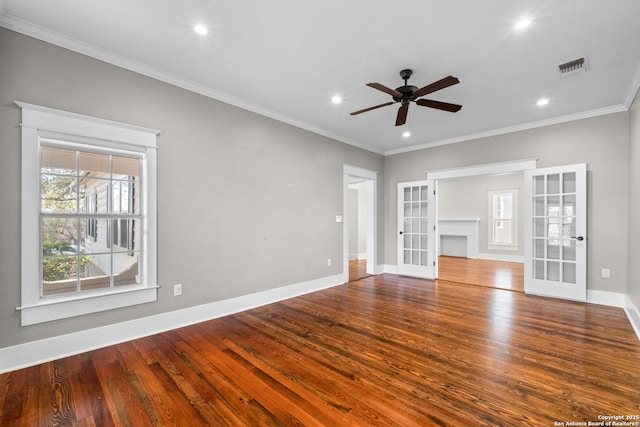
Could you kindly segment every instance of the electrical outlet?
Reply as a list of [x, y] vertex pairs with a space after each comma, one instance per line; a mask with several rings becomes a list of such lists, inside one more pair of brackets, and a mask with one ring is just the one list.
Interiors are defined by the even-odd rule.
[[173, 290], [174, 296], [178, 296], [182, 295], [182, 284], [174, 284]]
[[327, 262], [327, 266], [331, 266], [332, 264], [332, 259], [330, 258], [328, 258]]
[[611, 275], [610, 269], [607, 268], [603, 268], [602, 271], [602, 277], [605, 278], [610, 278], [610, 273]]

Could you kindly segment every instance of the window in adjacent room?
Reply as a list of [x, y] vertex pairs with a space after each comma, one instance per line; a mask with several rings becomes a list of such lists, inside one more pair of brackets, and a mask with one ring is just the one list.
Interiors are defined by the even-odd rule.
[[23, 325], [37, 323], [153, 301], [157, 299], [155, 226], [156, 220], [156, 131], [26, 104], [18, 103], [22, 108], [22, 199], [22, 303], [20, 307]]
[[518, 189], [509, 189], [507, 190], [493, 190], [488, 192], [489, 218], [488, 224], [489, 224], [488, 236], [490, 249], [511, 250], [517, 250], [518, 243], [517, 238], [518, 230], [517, 221]]

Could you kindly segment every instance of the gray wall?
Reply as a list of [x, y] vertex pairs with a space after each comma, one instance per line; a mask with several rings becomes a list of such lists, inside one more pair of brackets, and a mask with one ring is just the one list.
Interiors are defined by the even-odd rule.
[[[385, 178], [386, 264], [396, 265], [396, 194], [398, 182], [425, 179], [425, 171], [514, 160], [538, 158], [537, 167], [546, 167], [582, 163], [588, 163], [588, 289], [616, 292], [625, 292], [627, 279], [627, 235], [629, 164], [629, 113], [623, 112], [513, 133], [431, 148], [385, 157]], [[611, 279], [603, 279], [600, 273], [602, 268], [611, 268]]]
[[[335, 215], [343, 213], [343, 163], [382, 172], [384, 159], [380, 156], [211, 99], [4, 29], [0, 29], [0, 254], [0, 348], [12, 345], [207, 303], [342, 273], [342, 224], [335, 222]], [[161, 287], [158, 302], [21, 328], [17, 308], [20, 304], [20, 112], [16, 100], [161, 130], [158, 157], [158, 276]], [[183, 283], [183, 297], [173, 297], [171, 286], [175, 283]], [[382, 219], [383, 188], [380, 184], [378, 211]], [[380, 229], [380, 263], [384, 259], [382, 223]], [[327, 258], [333, 258], [333, 266], [327, 267]]]
[[640, 309], [640, 196], [640, 96], [637, 95], [630, 111], [630, 144], [629, 167], [630, 178], [629, 181], [629, 208], [628, 271], [628, 286], [627, 293], [636, 307]]
[[[522, 195], [523, 173], [446, 179], [438, 181], [438, 219], [457, 219], [480, 218], [478, 242], [480, 256], [487, 254], [511, 257], [524, 255], [523, 242], [523, 237], [524, 224], [521, 218], [523, 213], [523, 199]], [[498, 250], [489, 248], [488, 227], [489, 213], [488, 190], [518, 189], [518, 199], [517, 238], [518, 250]]]

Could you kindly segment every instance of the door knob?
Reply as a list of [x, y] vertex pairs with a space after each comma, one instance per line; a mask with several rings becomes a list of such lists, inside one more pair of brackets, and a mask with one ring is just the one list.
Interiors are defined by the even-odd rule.
[[584, 239], [584, 237], [582, 236], [573, 237], [572, 235], [571, 239], [574, 239], [579, 241], [583, 241]]

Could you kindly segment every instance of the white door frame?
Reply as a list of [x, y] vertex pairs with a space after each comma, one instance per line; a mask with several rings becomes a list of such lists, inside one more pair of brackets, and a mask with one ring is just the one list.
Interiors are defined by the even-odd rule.
[[349, 237], [348, 199], [350, 179], [354, 177], [363, 179], [367, 184], [367, 190], [366, 201], [367, 206], [366, 213], [367, 218], [366, 231], [366, 270], [367, 274], [378, 274], [377, 259], [378, 248], [377, 229], [377, 204], [378, 172], [355, 166], [344, 164], [343, 168], [343, 267], [342, 276], [345, 283], [349, 281]]
[[[428, 180], [433, 180], [437, 189], [437, 180], [452, 178], [457, 178], [487, 175], [502, 174], [519, 172], [523, 172], [527, 170], [536, 169], [537, 158], [527, 159], [485, 164], [474, 165], [463, 167], [444, 169], [425, 172]], [[436, 265], [434, 270], [437, 278], [438, 266], [438, 257], [436, 253], [435, 260]], [[433, 238], [437, 238], [439, 235], [438, 225], [436, 220], [436, 229]], [[439, 195], [436, 191], [435, 200], [437, 206], [438, 200]]]

